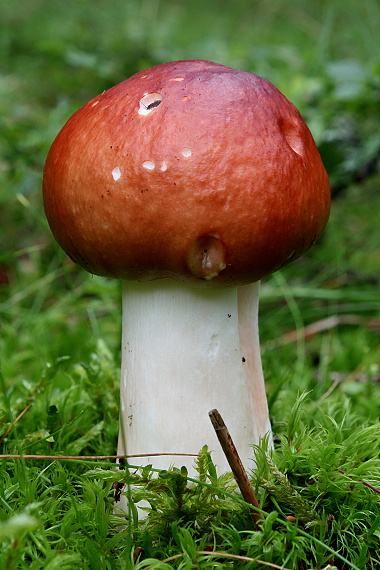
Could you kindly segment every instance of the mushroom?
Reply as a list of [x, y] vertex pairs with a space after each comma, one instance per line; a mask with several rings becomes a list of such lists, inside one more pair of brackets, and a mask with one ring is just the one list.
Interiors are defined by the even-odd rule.
[[271, 83], [249, 72], [239, 71], [209, 61], [188, 60], [159, 65], [138, 73], [88, 102], [71, 117], [53, 142], [45, 164], [43, 188], [45, 210], [53, 235], [71, 259], [93, 274], [123, 280], [122, 354], [119, 453], [138, 454], [173, 453], [173, 457], [145, 457], [140, 464], [152, 463], [157, 468], [186, 465], [192, 475], [194, 458], [174, 454], [196, 454], [207, 443], [221, 472], [229, 469], [209, 421], [208, 412], [215, 407], [222, 414], [247, 470], [254, 466], [252, 445], [271, 432], [260, 354], [258, 330], [259, 280], [303, 255], [322, 233], [329, 216], [330, 196], [328, 178], [310, 131], [296, 109]]

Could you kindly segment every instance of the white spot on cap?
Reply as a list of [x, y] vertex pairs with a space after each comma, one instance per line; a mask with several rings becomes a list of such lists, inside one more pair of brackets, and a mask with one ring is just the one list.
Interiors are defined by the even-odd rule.
[[155, 168], [155, 163], [152, 161], [146, 161], [142, 163], [143, 168], [144, 168], [148, 170], [154, 170]]
[[159, 106], [162, 100], [162, 96], [158, 93], [150, 93], [146, 94], [140, 99], [139, 103], [139, 107], [138, 114], [145, 116], [152, 112], [155, 108]]
[[161, 165], [160, 170], [163, 172], [167, 170], [168, 166], [166, 162], [164, 160]]
[[113, 169], [111, 174], [112, 174], [113, 179], [116, 181], [120, 179], [121, 175], [121, 171], [119, 167], [117, 167]]
[[192, 152], [190, 148], [183, 148], [181, 152], [184, 157], [190, 157], [192, 154]]
[[171, 81], [175, 81], [180, 82], [184, 80], [185, 78], [182, 76], [178, 76], [176, 77], [171, 79]]

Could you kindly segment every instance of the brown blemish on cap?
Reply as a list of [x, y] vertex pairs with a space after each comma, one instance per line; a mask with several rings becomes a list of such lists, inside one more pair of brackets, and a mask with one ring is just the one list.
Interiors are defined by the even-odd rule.
[[301, 128], [301, 124], [292, 117], [291, 119], [288, 117], [284, 119], [280, 119], [279, 123], [280, 129], [285, 138], [286, 142], [295, 153], [303, 157], [305, 152], [303, 140], [303, 134]]
[[211, 280], [217, 277], [222, 270], [226, 268], [225, 255], [224, 247], [221, 241], [217, 236], [207, 235], [199, 238], [191, 245], [188, 252], [187, 263], [188, 268], [192, 274], [196, 277], [207, 280]]

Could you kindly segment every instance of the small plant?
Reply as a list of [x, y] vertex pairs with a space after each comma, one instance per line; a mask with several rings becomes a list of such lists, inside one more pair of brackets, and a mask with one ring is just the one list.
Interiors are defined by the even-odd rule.
[[[128, 496], [135, 514], [132, 542], [136, 553], [137, 568], [161, 568], [162, 561], [170, 560], [175, 568], [208, 568], [211, 563], [219, 563], [218, 557], [231, 556], [230, 560], [224, 559], [221, 567], [253, 568], [252, 563], [271, 565], [276, 568], [321, 570], [330, 566], [340, 570], [365, 568], [367, 564], [379, 564], [378, 547], [380, 532], [380, 495], [379, 425], [364, 425], [343, 405], [325, 410], [340, 419], [340, 423], [330, 419], [336, 430], [327, 425], [311, 428], [305, 426], [306, 396], [300, 396], [293, 408], [293, 417], [289, 418], [290, 431], [282, 436], [274, 452], [270, 454], [265, 444], [256, 450], [257, 468], [254, 472], [252, 481], [264, 513], [264, 519], [259, 528], [255, 528], [249, 515], [249, 505], [242, 500], [236, 484], [230, 475], [218, 477], [207, 448], [202, 450], [196, 463], [198, 478], [188, 481], [185, 468], [156, 473], [149, 465], [132, 474], [119, 472], [117, 480], [129, 483]], [[99, 477], [101, 472], [97, 469], [87, 473], [86, 477]], [[136, 506], [145, 512], [144, 518], [138, 522]], [[149, 502], [149, 506], [139, 507], [142, 500]], [[102, 473], [109, 478], [109, 470]], [[125, 519], [126, 527], [132, 519]]]

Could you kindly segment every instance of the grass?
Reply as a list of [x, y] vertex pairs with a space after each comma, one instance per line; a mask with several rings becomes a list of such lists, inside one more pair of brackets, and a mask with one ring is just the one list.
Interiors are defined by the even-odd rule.
[[[0, 454], [80, 456], [77, 460], [0, 458], [0, 569], [24, 569], [224, 568], [353, 569], [380, 569], [379, 449], [380, 353], [379, 253], [380, 201], [376, 169], [378, 149], [380, 63], [377, 52], [380, 11], [375, 0], [319, 2], [251, 2], [247, 0], [181, 3], [160, 0], [95, 2], [84, 0], [24, 2], [17, 0], [0, 7]], [[261, 322], [264, 367], [275, 437], [275, 453], [257, 450], [258, 469], [250, 475], [266, 519], [262, 529], [256, 530], [230, 476], [219, 477], [207, 452], [198, 462], [199, 483], [189, 482], [181, 470], [155, 474], [148, 465], [143, 471], [115, 470], [113, 460], [89, 460], [90, 456], [109, 456], [115, 454], [118, 425], [118, 379], [120, 360], [120, 284], [88, 275], [71, 264], [52, 239], [42, 209], [40, 185], [44, 158], [55, 135], [77, 106], [136, 71], [162, 61], [191, 57], [209, 59], [261, 74], [276, 84], [301, 110], [312, 129], [329, 172], [334, 198], [331, 219], [324, 236], [304, 258], [262, 283]], [[149, 498], [153, 507], [146, 521], [136, 522], [133, 505], [129, 522], [113, 512], [114, 484], [133, 484], [136, 497]]]

